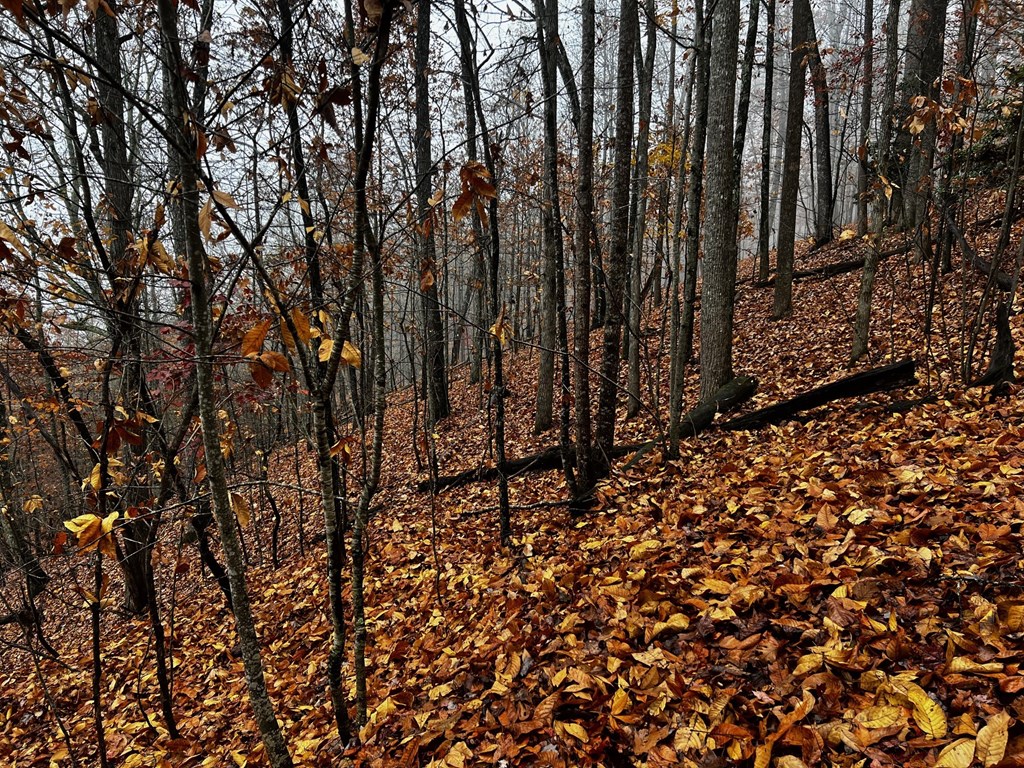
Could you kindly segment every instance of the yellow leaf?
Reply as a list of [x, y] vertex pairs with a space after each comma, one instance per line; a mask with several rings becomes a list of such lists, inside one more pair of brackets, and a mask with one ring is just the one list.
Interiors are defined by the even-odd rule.
[[945, 714], [940, 705], [930, 698], [926, 692], [918, 685], [914, 684], [908, 686], [907, 697], [913, 708], [913, 719], [926, 735], [934, 739], [943, 738], [947, 732], [947, 723]]
[[229, 495], [233, 512], [235, 514], [240, 526], [244, 528], [249, 524], [251, 516], [249, 504], [243, 495], [230, 491]]
[[98, 547], [103, 554], [116, 555], [116, 548], [111, 534], [115, 522], [119, 517], [119, 512], [113, 512], [104, 519], [92, 513], [79, 516], [70, 521], [65, 522], [65, 527], [75, 534], [78, 547], [83, 552], [92, 551]]
[[64, 526], [78, 537], [85, 531], [94, 526], [98, 529], [101, 524], [100, 518], [96, 515], [92, 513], [88, 513], [77, 517], [72, 520], [65, 521]]
[[692, 713], [685, 724], [680, 725], [675, 734], [672, 746], [678, 752], [684, 752], [701, 749], [705, 746], [709, 730], [707, 724], [699, 714]]
[[633, 546], [630, 550], [630, 558], [633, 560], [639, 560], [648, 556], [661, 547], [661, 543], [654, 539], [648, 539]]
[[452, 690], [452, 685], [445, 683], [432, 687], [428, 693], [428, 697], [431, 701], [435, 701], [449, 694]]
[[30, 253], [17, 236], [4, 222], [0, 221], [0, 237], [10, 243], [20, 253], [27, 259], [30, 258]]
[[322, 362], [327, 362], [330, 358], [334, 344], [333, 340], [329, 339], [321, 339], [318, 352], [318, 359]]
[[807, 765], [799, 758], [793, 755], [783, 755], [776, 758], [775, 765], [779, 768], [807, 768]]
[[360, 67], [370, 61], [370, 57], [357, 47], [353, 47], [351, 52], [352, 54], [353, 63]]
[[856, 237], [856, 232], [852, 229], [844, 229], [838, 238], [839, 242], [843, 242], [851, 240]]
[[299, 339], [303, 343], [308, 343], [311, 337], [311, 328], [309, 318], [297, 307], [292, 309], [291, 314], [292, 321]]
[[392, 698], [389, 696], [374, 709], [370, 716], [370, 720], [375, 723], [379, 723], [392, 714], [397, 711], [397, 706]]
[[161, 273], [166, 274], [171, 274], [175, 267], [174, 261], [167, 252], [165, 247], [160, 240], [155, 240], [150, 248], [148, 252], [147, 262]]
[[1024, 601], [1002, 601], [997, 604], [999, 625], [1007, 632], [1019, 632], [1024, 631]]
[[629, 694], [625, 689], [618, 688], [612, 698], [611, 705], [611, 713], [615, 715], [619, 714], [627, 709], [630, 704]]
[[94, 490], [99, 491], [102, 485], [102, 472], [100, 463], [96, 463], [91, 472], [88, 483]]
[[1004, 665], [998, 662], [979, 663], [967, 657], [955, 657], [951, 662], [949, 666], [949, 671], [956, 673], [969, 673], [984, 674], [999, 673], [1003, 671]]
[[905, 710], [899, 707], [884, 705], [870, 707], [860, 712], [855, 716], [854, 721], [866, 729], [870, 730], [888, 728], [903, 720]]
[[977, 758], [987, 768], [1002, 761], [1007, 747], [1010, 716], [1004, 710], [989, 717], [987, 723], [978, 733], [976, 746]]
[[212, 200], [207, 200], [199, 214], [199, 225], [205, 239], [209, 242], [212, 238], [211, 233], [211, 228], [213, 212]]
[[513, 333], [510, 325], [505, 319], [505, 306], [502, 305], [495, 322], [489, 329], [490, 335], [498, 340], [500, 345], [504, 346]]
[[973, 740], [965, 738], [956, 741], [948, 745], [941, 751], [935, 764], [935, 768], [969, 768], [973, 760], [975, 752], [975, 744]]
[[773, 744], [771, 743], [758, 745], [755, 750], [755, 759], [754, 768], [768, 768], [770, 763]]
[[688, 617], [681, 613], [671, 615], [666, 621], [656, 623], [651, 634], [651, 639], [654, 639], [664, 632], [673, 630], [678, 632], [685, 630], [689, 627], [689, 621]]
[[453, 745], [441, 764], [446, 768], [464, 768], [473, 757], [472, 752], [465, 743], [460, 741]]
[[822, 666], [824, 659], [822, 653], [814, 653], [802, 655], [792, 673], [794, 677], [804, 676], [816, 671]]
[[579, 724], [574, 722], [561, 723], [565, 731], [579, 740], [584, 743], [588, 742], [589, 738], [588, 734], [585, 728]]
[[346, 340], [342, 348], [341, 355], [342, 362], [357, 369], [361, 367], [361, 353], [352, 343]]

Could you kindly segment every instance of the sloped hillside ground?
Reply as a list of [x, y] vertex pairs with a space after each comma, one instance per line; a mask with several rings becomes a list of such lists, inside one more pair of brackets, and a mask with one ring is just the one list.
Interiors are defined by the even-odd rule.
[[[949, 373], [958, 355], [961, 296], [981, 288], [976, 274], [947, 276], [940, 297], [944, 329], [926, 346], [921, 334], [925, 268], [899, 256], [885, 262], [878, 281], [871, 366], [911, 355], [919, 361], [921, 387], [827, 407], [801, 420], [755, 432], [709, 433], [683, 444], [680, 459], [668, 462], [654, 450], [603, 483], [599, 510], [575, 519], [551, 502], [566, 498], [559, 473], [525, 474], [511, 480], [517, 550], [498, 548], [495, 488], [481, 483], [430, 495], [416, 492], [409, 413], [392, 408], [384, 489], [369, 533], [370, 715], [359, 750], [337, 744], [324, 675], [329, 636], [322, 552], [301, 559], [290, 541], [280, 570], [256, 567], [250, 573], [272, 694], [299, 766], [465, 766], [921, 766], [1018, 765], [1024, 762], [1024, 598], [1021, 574], [1024, 458], [1021, 393], [991, 402], [983, 390], [961, 391]], [[195, 567], [178, 578], [174, 616], [175, 704], [183, 739], [170, 741], [161, 728], [146, 625], [108, 612], [105, 619], [105, 701], [110, 755], [122, 766], [263, 765], [266, 761], [249, 716], [241, 665], [221, 598]], [[82, 765], [94, 765], [86, 618], [69, 589], [50, 614], [73, 617], [52, 628], [64, 662], [33, 664], [11, 649], [0, 672], [0, 757], [6, 766], [69, 765], [68, 743]], [[780, 324], [769, 320], [771, 289], [740, 286], [736, 370], [760, 378], [756, 407], [845, 375], [859, 273], [797, 284], [794, 318]], [[485, 453], [486, 416], [476, 408], [480, 390], [455, 383], [456, 414], [438, 429], [438, 452], [445, 474], [478, 465]], [[554, 444], [558, 432], [532, 436], [533, 357], [520, 350], [511, 364], [510, 457]], [[619, 424], [621, 439], [656, 435], [662, 413]], [[648, 387], [666, 387], [657, 333], [650, 334]], [[801, 266], [848, 258], [849, 242], [801, 257]], [[173, 564], [178, 540], [169, 533], [157, 557]], [[936, 401], [895, 409], [892, 403], [928, 395]], [[46, 702], [56, 707], [69, 736], [65, 741]]]

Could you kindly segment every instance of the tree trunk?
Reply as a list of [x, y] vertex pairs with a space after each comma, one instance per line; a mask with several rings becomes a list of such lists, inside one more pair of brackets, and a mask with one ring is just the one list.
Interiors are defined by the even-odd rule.
[[819, 247], [833, 240], [833, 214], [834, 202], [832, 192], [831, 125], [829, 102], [829, 89], [826, 70], [822, 58], [812, 11], [808, 7], [806, 11], [807, 29], [807, 41], [809, 45], [809, 64], [814, 97], [815, 131], [815, 165], [816, 187], [815, 222], [815, 247]]
[[740, 208], [741, 197], [743, 156], [745, 147], [747, 126], [749, 116], [750, 96], [759, 16], [760, 0], [751, 0], [746, 35], [741, 74], [741, 84], [736, 113], [736, 122], [734, 144], [734, 157], [732, 186], [734, 190], [734, 204], [738, 215]]
[[705, 155], [708, 127], [708, 111], [710, 68], [710, 49], [713, 39], [713, 18], [704, 19], [705, 5], [711, 8], [711, 0], [698, 0], [695, 6], [695, 24], [694, 43], [696, 70], [696, 103], [693, 117], [694, 125], [693, 145], [690, 155], [690, 178], [687, 203], [686, 242], [683, 283], [682, 315], [680, 325], [680, 339], [676, 354], [684, 364], [689, 363], [693, 355], [697, 279], [701, 248], [701, 209], [704, 196], [703, 192]]
[[580, 117], [578, 129], [578, 183], [576, 193], [576, 262], [573, 304], [574, 324], [574, 379], [575, 413], [573, 434], [576, 451], [576, 475], [579, 492], [586, 493], [593, 487], [595, 479], [592, 467], [592, 447], [593, 439], [591, 415], [590, 360], [590, 329], [592, 234], [594, 230], [593, 167], [594, 82], [595, 78], [595, 0], [583, 0], [580, 81]]
[[851, 361], [857, 361], [867, 353], [869, 346], [871, 309], [874, 283], [880, 259], [880, 251], [886, 208], [891, 190], [887, 179], [893, 127], [893, 118], [898, 62], [899, 14], [901, 0], [890, 0], [885, 24], [886, 44], [885, 75], [882, 100], [880, 106], [880, 131], [876, 154], [879, 175], [886, 187], [885, 194], [874, 194], [874, 217], [870, 250], [866, 256], [858, 296], [858, 303], [854, 327], [854, 337], [851, 352]]
[[791, 26], [791, 49], [788, 103], [782, 181], [780, 197], [777, 250], [777, 274], [774, 293], [773, 318], [780, 319], [790, 314], [792, 305], [792, 277], [796, 231], [797, 203], [800, 179], [801, 145], [805, 89], [805, 73], [804, 64], [810, 8], [807, 0], [793, 0], [793, 22]]
[[437, 268], [433, 210], [429, 204], [433, 166], [431, 144], [429, 76], [431, 0], [422, 0], [418, 3], [415, 51], [416, 60], [415, 75], [416, 102], [415, 127], [416, 167], [416, 197], [419, 227], [418, 239], [420, 286], [425, 324], [425, 354], [424, 363], [427, 403], [427, 428], [450, 415], [450, 408], [445, 351], [445, 337], [438, 292], [439, 276]]
[[608, 454], [614, 443], [621, 337], [623, 322], [623, 304], [628, 252], [630, 187], [633, 134], [634, 50], [636, 43], [636, 27], [637, 0], [621, 0], [619, 25], [615, 128], [610, 247], [606, 263], [607, 313], [602, 343], [601, 379], [595, 436], [601, 455], [596, 458], [600, 476], [606, 475], [609, 468]]
[[711, 71], [715, 80], [709, 89], [708, 112], [708, 167], [704, 272], [701, 314], [700, 401], [704, 403], [733, 378], [732, 359], [733, 324], [737, 252], [738, 195], [734, 189], [734, 120], [736, 63], [739, 23], [739, 0], [719, 0], [715, 14], [715, 27], [711, 49]]
[[760, 195], [758, 234], [758, 264], [757, 281], [763, 283], [768, 279], [770, 268], [770, 230], [771, 208], [770, 178], [771, 170], [771, 139], [773, 124], [773, 97], [774, 77], [776, 0], [768, 0], [765, 63], [764, 102], [762, 117]]
[[857, 205], [857, 234], [862, 237], [868, 232], [869, 179], [868, 151], [872, 104], [874, 73], [874, 0], [864, 0], [864, 16], [863, 39], [864, 48], [863, 61], [863, 83], [861, 96], [860, 133], [858, 150]]
[[[936, 82], [941, 73], [943, 64], [943, 40], [948, 0], [912, 0], [909, 12], [909, 22], [906, 45], [906, 59], [900, 97], [901, 109], [899, 113], [902, 123], [913, 114], [912, 100], [921, 97], [936, 103], [941, 97], [941, 86]], [[915, 139], [910, 130], [899, 132], [896, 147], [901, 164], [901, 183], [896, 193], [897, 200], [902, 206], [902, 222], [905, 229], [914, 228], [924, 223], [927, 204], [930, 197], [932, 168], [937, 134], [935, 120], [933, 116], [926, 119]]]
[[628, 397], [627, 416], [633, 418], [640, 412], [642, 303], [643, 255], [646, 232], [647, 204], [647, 191], [649, 184], [649, 159], [650, 127], [654, 65], [657, 35], [654, 0], [646, 0], [647, 29], [645, 50], [642, 69], [638, 69], [639, 111], [639, 129], [636, 143], [635, 216], [633, 231], [633, 276], [630, 282], [629, 323], [629, 338], [627, 388]]
[[[680, 282], [682, 269], [681, 258], [684, 231], [682, 217], [686, 194], [686, 171], [691, 131], [691, 111], [694, 90], [698, 76], [697, 60], [701, 49], [697, 48], [698, 56], [691, 57], [686, 83], [686, 88], [682, 118], [682, 135], [678, 151], [679, 156], [678, 179], [674, 206], [673, 221], [672, 253], [670, 269], [670, 324], [669, 429], [668, 452], [670, 459], [678, 456], [679, 429], [682, 411], [685, 362], [681, 350], [682, 340], [682, 328]], [[697, 19], [696, 30], [701, 31], [703, 15], [703, 2], [697, 2], [695, 7]], [[675, 49], [675, 41], [673, 37], [673, 52]]]
[[199, 206], [196, 137], [186, 132], [188, 126], [193, 126], [182, 80], [178, 75], [183, 66], [177, 27], [177, 12], [170, 0], [158, 0], [165, 63], [171, 83], [171, 125], [176, 126], [172, 137], [182, 176], [181, 201], [186, 227], [185, 240], [189, 271], [196, 352], [196, 369], [200, 417], [205, 455], [207, 478], [230, 579], [235, 623], [238, 632], [251, 705], [262, 736], [268, 760], [274, 768], [291, 768], [292, 762], [266, 688], [259, 639], [256, 632], [245, 579], [245, 565], [237, 531], [237, 523], [230, 502], [224, 462], [221, 450], [213, 365], [213, 322], [207, 259], [199, 226]]

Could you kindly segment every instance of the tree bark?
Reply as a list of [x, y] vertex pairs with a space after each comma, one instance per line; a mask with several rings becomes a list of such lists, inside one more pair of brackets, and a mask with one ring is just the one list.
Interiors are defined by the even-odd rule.
[[808, 25], [807, 18], [810, 12], [808, 0], [794, 0], [791, 30], [791, 51], [789, 81], [789, 91], [781, 193], [780, 198], [777, 249], [777, 271], [772, 315], [774, 319], [780, 319], [790, 314], [792, 306], [792, 278], [796, 232], [797, 199], [799, 194], [802, 131], [805, 90], [805, 61]]
[[696, 303], [696, 290], [701, 247], [701, 210], [704, 197], [704, 172], [708, 125], [708, 112], [711, 48], [714, 27], [712, 18], [705, 19], [704, 12], [706, 7], [711, 7], [711, 0], [697, 0], [695, 7], [694, 51], [696, 68], [696, 100], [694, 114], [693, 145], [690, 155], [690, 178], [687, 202], [686, 243], [683, 282], [682, 312], [679, 343], [676, 354], [683, 364], [688, 364], [693, 356], [693, 349]]
[[863, 82], [861, 94], [860, 130], [858, 153], [857, 202], [857, 235], [863, 237], [868, 231], [869, 184], [868, 177], [869, 170], [868, 159], [869, 155], [868, 151], [874, 79], [874, 0], [864, 0], [863, 52]]
[[814, 94], [816, 203], [815, 208], [815, 248], [819, 247], [833, 240], [833, 216], [834, 202], [832, 192], [831, 123], [829, 103], [829, 88], [827, 80], [827, 73], [821, 54], [812, 9], [806, 9], [808, 51], [811, 82]]
[[416, 59], [415, 76], [416, 105], [415, 114], [416, 179], [416, 197], [419, 227], [418, 240], [420, 284], [425, 336], [424, 368], [426, 381], [427, 411], [427, 427], [449, 416], [450, 408], [445, 351], [445, 338], [438, 291], [439, 277], [436, 256], [433, 210], [429, 203], [433, 168], [430, 116], [429, 75], [430, 70], [431, 14], [431, 0], [421, 0], [418, 5], [416, 29], [415, 54]]
[[776, 0], [768, 0], [767, 9], [764, 96], [762, 115], [760, 194], [758, 233], [758, 261], [757, 282], [765, 282], [768, 278], [770, 267], [770, 231], [771, 209], [770, 177], [771, 171], [771, 137], [773, 125], [773, 97], [774, 77]]
[[623, 322], [623, 303], [628, 251], [630, 188], [633, 131], [634, 51], [636, 43], [636, 27], [637, 0], [621, 0], [620, 9], [616, 90], [616, 105], [610, 248], [606, 264], [607, 312], [603, 335], [600, 390], [595, 435], [600, 454], [595, 461], [600, 476], [604, 476], [609, 468], [608, 453], [614, 444], [621, 338]]
[[592, 458], [593, 437], [591, 411], [590, 364], [590, 327], [592, 248], [592, 234], [594, 230], [593, 165], [593, 140], [595, 73], [595, 0], [583, 0], [581, 11], [582, 18], [580, 82], [580, 118], [578, 128], [578, 184], [576, 192], [576, 258], [574, 299], [574, 390], [575, 402], [574, 435], [577, 486], [585, 494], [592, 488], [595, 480]]
[[649, 152], [654, 64], [657, 36], [654, 0], [646, 0], [647, 29], [646, 34], [646, 48], [643, 58], [643, 68], [638, 68], [639, 112], [639, 129], [636, 142], [635, 215], [633, 230], [632, 277], [630, 282], [629, 319], [628, 335], [631, 340], [628, 351], [627, 395], [627, 417], [634, 418], [640, 412], [641, 364], [641, 338], [643, 293], [642, 286], [644, 244], [646, 235], [647, 201], [647, 192], [649, 184]]
[[871, 308], [874, 284], [880, 259], [880, 250], [886, 210], [891, 188], [887, 178], [892, 139], [894, 105], [898, 63], [899, 12], [901, 0], [890, 0], [885, 24], [886, 44], [885, 73], [880, 119], [880, 131], [876, 154], [879, 178], [886, 187], [886, 194], [876, 193], [874, 199], [874, 218], [869, 252], [866, 256], [858, 296], [858, 303], [854, 326], [854, 337], [851, 352], [851, 361], [855, 362], [866, 354], [869, 347]]
[[710, 66], [715, 80], [709, 91], [708, 112], [708, 172], [706, 208], [705, 267], [701, 303], [700, 401], [704, 403], [733, 378], [732, 359], [733, 324], [737, 254], [738, 195], [734, 190], [734, 119], [736, 60], [739, 22], [739, 0], [719, 0], [715, 14], [715, 29], [712, 41]]

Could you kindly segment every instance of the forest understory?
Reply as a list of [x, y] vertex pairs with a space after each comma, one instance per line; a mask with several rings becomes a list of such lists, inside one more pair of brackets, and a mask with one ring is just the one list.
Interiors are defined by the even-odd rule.
[[[253, 520], [244, 530], [250, 586], [270, 692], [296, 764], [306, 766], [757, 766], [1010, 766], [1024, 763], [1024, 595], [1021, 581], [1024, 402], [1016, 384], [1002, 397], [956, 384], [961, 296], [979, 291], [985, 278], [967, 266], [941, 278], [933, 336], [921, 335], [929, 269], [904, 253], [882, 262], [875, 293], [872, 353], [855, 371], [910, 357], [917, 361], [918, 386], [830, 404], [782, 424], [751, 432], [711, 430], [681, 443], [679, 459], [665, 460], [660, 445], [616, 462], [591, 511], [571, 514], [561, 472], [524, 472], [510, 479], [514, 547], [499, 547], [495, 483], [483, 481], [432, 493], [420, 490], [409, 392], [391, 395], [380, 489], [366, 533], [369, 719], [351, 745], [337, 740], [325, 671], [331, 633], [321, 544], [300, 553], [295, 523], [303, 485], [306, 541], [316, 541], [315, 459], [304, 452], [300, 483], [281, 452], [269, 472], [284, 519], [278, 568], [270, 566], [268, 512], [252, 497]], [[149, 623], [111, 608], [103, 613], [104, 714], [108, 757], [118, 766], [259, 766], [267, 763], [248, 707], [242, 663], [224, 598], [186, 545], [184, 519], [165, 524], [154, 556], [173, 666], [173, 702], [181, 737], [170, 739], [160, 719]], [[60, 766], [93, 764], [89, 626], [74, 584], [90, 582], [88, 561], [53, 555], [73, 577], [54, 582], [44, 604], [46, 636], [61, 655], [57, 661], [21, 653], [18, 627], [0, 628], [5, 648], [0, 677], [0, 763], [11, 766]], [[758, 378], [758, 393], [742, 410], [753, 410], [848, 375], [849, 342], [860, 272], [797, 282], [792, 317], [770, 320], [771, 288], [754, 285], [744, 260], [736, 306], [735, 371]], [[452, 381], [454, 411], [433, 436], [442, 475], [489, 464], [486, 394], [463, 374]], [[509, 354], [507, 447], [510, 460], [557, 445], [557, 428], [534, 436], [531, 407], [538, 361], [527, 345]], [[667, 389], [666, 336], [655, 314], [644, 331], [644, 387], [653, 392]], [[854, 238], [809, 253], [798, 247], [797, 270], [854, 259], [863, 246]], [[664, 432], [664, 412], [619, 420], [619, 442], [653, 440]], [[1020, 315], [1011, 318], [1015, 338], [1024, 333]], [[999, 195], [978, 202], [999, 211]], [[970, 233], [979, 252], [987, 232]], [[685, 390], [695, 400], [696, 370]]]

